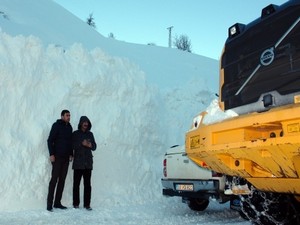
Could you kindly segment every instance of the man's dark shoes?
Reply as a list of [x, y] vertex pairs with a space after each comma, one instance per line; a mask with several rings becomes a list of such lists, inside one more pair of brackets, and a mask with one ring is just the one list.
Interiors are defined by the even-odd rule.
[[87, 209], [85, 210], [91, 211], [93, 209], [89, 206], [85, 207]]
[[59, 205], [54, 205], [54, 208], [62, 209], [66, 209], [68, 208], [64, 206], [61, 204], [57, 204]]
[[47, 210], [51, 212], [53, 212], [53, 210], [52, 206], [47, 206]]
[[74, 205], [74, 208], [77, 209], [80, 207], [78, 205]]

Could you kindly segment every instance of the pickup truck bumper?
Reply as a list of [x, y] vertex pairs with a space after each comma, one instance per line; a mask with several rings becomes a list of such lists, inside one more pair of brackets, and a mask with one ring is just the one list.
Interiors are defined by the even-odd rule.
[[167, 179], [161, 179], [162, 187], [163, 185], [162, 194], [165, 196], [171, 196], [169, 197], [178, 196], [190, 198], [197, 198], [208, 199], [211, 197], [213, 197], [217, 199], [223, 199], [223, 196], [226, 197], [223, 192], [223, 190], [220, 190], [219, 184], [219, 180], [187, 180]]

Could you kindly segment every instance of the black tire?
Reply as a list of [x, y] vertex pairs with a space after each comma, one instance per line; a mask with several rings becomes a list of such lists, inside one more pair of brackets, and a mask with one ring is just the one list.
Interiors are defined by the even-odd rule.
[[249, 217], [248, 219], [247, 215], [244, 214], [243, 211], [239, 211], [239, 215], [245, 220], [249, 221]]
[[209, 204], [209, 200], [205, 199], [193, 198], [189, 200], [189, 204], [188, 205], [191, 210], [198, 211], [203, 211], [207, 208]]
[[291, 225], [300, 224], [300, 220], [299, 216], [300, 210], [299, 203], [295, 200], [293, 196], [287, 194], [283, 194], [267, 192], [263, 192], [256, 189], [252, 185], [251, 190], [251, 194], [245, 196], [241, 196], [242, 211], [247, 218], [254, 224], [259, 225], [274, 225], [278, 224], [283, 225]]
[[249, 219], [243, 212], [241, 207], [241, 203], [240, 196], [236, 195], [232, 195], [230, 199], [230, 209], [237, 211], [238, 211], [241, 217], [246, 220], [250, 220]]

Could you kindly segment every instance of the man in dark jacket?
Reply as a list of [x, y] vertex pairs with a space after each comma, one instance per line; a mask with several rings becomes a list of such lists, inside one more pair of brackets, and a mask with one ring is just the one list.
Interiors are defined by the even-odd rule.
[[[61, 204], [61, 200], [69, 165], [69, 161], [71, 161], [73, 157], [72, 144], [72, 133], [73, 129], [70, 123], [70, 112], [67, 110], [63, 110], [61, 113], [61, 119], [58, 119], [52, 126], [47, 142], [50, 156], [50, 160], [52, 164], [52, 168], [51, 179], [49, 183], [48, 195], [47, 200], [47, 210], [52, 212], [53, 208], [51, 207], [62, 209], [68, 208]], [[56, 188], [55, 200], [53, 206], [53, 201], [55, 189]]]
[[90, 206], [91, 196], [91, 177], [93, 166], [93, 158], [92, 151], [95, 151], [97, 146], [92, 132], [90, 131], [92, 126], [91, 121], [85, 116], [81, 116], [78, 126], [78, 130], [74, 131], [72, 138], [72, 143], [74, 152], [73, 171], [74, 169], [73, 190], [73, 204], [74, 208], [79, 208], [80, 200], [80, 183], [82, 176], [84, 181], [84, 207], [88, 210], [93, 210]]

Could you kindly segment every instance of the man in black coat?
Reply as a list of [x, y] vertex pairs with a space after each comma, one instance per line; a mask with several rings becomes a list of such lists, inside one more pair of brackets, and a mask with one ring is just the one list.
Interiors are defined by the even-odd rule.
[[[73, 129], [70, 123], [70, 112], [67, 110], [63, 110], [61, 113], [61, 119], [59, 119], [53, 124], [47, 141], [52, 168], [51, 179], [49, 183], [48, 195], [47, 200], [47, 210], [52, 212], [53, 208], [66, 209], [67, 207], [63, 206], [61, 203], [62, 194], [64, 189], [65, 181], [67, 175], [69, 163], [73, 158], [72, 143], [72, 133]], [[53, 202], [55, 189], [56, 187], [56, 192], [55, 196], [54, 205]]]
[[73, 190], [73, 204], [74, 208], [79, 208], [80, 200], [80, 183], [82, 176], [84, 181], [84, 202], [83, 206], [88, 210], [93, 210], [90, 206], [91, 196], [91, 177], [93, 166], [93, 158], [92, 151], [95, 151], [97, 146], [92, 132], [90, 131], [92, 126], [91, 121], [85, 116], [81, 116], [78, 126], [78, 130], [74, 131], [72, 138], [72, 143], [74, 152], [73, 171], [74, 169]]

